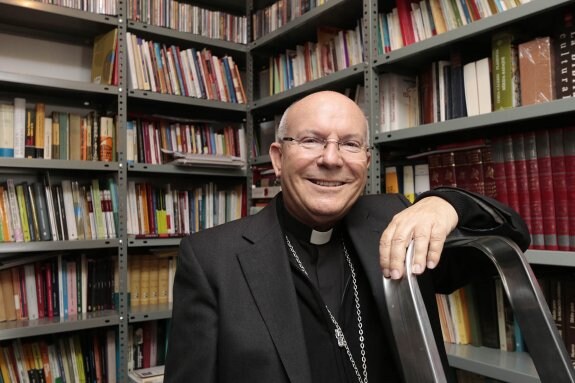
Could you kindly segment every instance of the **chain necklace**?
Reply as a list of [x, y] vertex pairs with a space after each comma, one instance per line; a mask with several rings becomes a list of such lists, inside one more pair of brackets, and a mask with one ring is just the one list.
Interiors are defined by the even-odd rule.
[[[360, 383], [368, 383], [366, 357], [366, 353], [364, 341], [364, 335], [357, 283], [355, 271], [343, 238], [342, 239], [342, 243], [345, 257], [350, 268], [354, 293], [354, 297], [357, 317], [358, 321], [358, 332], [360, 344], [360, 349], [363, 373], [363, 379], [353, 357], [353, 356], [345, 338], [343, 331], [327, 306], [325, 306], [331, 320], [335, 327], [335, 335], [339, 348], [344, 347], [358, 379]], [[307, 272], [286, 234], [285, 238], [288, 246], [293, 256], [301, 270], [309, 280], [309, 276]]]

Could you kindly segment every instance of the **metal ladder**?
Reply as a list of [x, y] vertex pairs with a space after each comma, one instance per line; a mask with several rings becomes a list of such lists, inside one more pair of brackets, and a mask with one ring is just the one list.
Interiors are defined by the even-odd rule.
[[[503, 287], [506, 293], [541, 381], [554, 383], [575, 382], [575, 372], [563, 342], [558, 332], [548, 307], [532, 271], [522, 252], [515, 243], [503, 237], [493, 236], [461, 237], [447, 239], [444, 248], [444, 253], [452, 251], [462, 252], [466, 254], [475, 253], [488, 257], [495, 266], [501, 278]], [[447, 382], [446, 376], [439, 355], [425, 306], [418, 286], [417, 277], [412, 274], [413, 242], [407, 250], [405, 277], [400, 280], [383, 279], [383, 284], [387, 307], [390, 317], [392, 331], [405, 381], [409, 383], [430, 382]]]

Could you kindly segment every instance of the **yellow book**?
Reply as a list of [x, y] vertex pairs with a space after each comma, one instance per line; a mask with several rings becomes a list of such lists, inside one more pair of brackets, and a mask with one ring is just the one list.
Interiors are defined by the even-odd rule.
[[34, 137], [35, 138], [36, 158], [44, 158], [44, 135], [45, 113], [45, 103], [36, 103], [36, 117]]
[[397, 172], [396, 167], [392, 166], [385, 168], [385, 189], [386, 193], [399, 193], [399, 185], [398, 176]]
[[131, 255], [129, 263], [129, 278], [130, 300], [130, 307], [133, 308], [137, 307], [141, 304], [140, 295], [141, 268], [142, 262], [142, 256], [138, 255]]
[[9, 373], [9, 369], [8, 364], [5, 357], [4, 351], [4, 347], [1, 347], [0, 352], [0, 369], [1, 375], [3, 382], [12, 382], [12, 380]]
[[20, 213], [21, 223], [23, 233], [24, 241], [27, 242], [31, 241], [31, 236], [28, 218], [28, 213], [26, 208], [25, 195], [24, 184], [19, 184], [15, 186], [18, 204]]
[[81, 383], [85, 383], [86, 381], [86, 376], [84, 362], [84, 358], [82, 353], [82, 349], [79, 335], [75, 335], [71, 338], [74, 345], [75, 357], [75, 358], [77, 365], [78, 370], [79, 380]]
[[159, 259], [154, 256], [149, 256], [147, 261], [149, 270], [148, 274], [149, 282], [149, 304], [159, 304]]
[[12, 321], [17, 319], [17, 315], [16, 310], [14, 293], [12, 279], [12, 271], [9, 269], [5, 269], [0, 271], [0, 284], [2, 292], [4, 303], [5, 316], [7, 321]]
[[112, 81], [115, 58], [118, 34], [118, 29], [114, 28], [108, 32], [97, 36], [94, 40], [92, 56], [91, 79], [92, 83], [111, 85]]
[[150, 302], [150, 274], [151, 260], [149, 255], [145, 255], [140, 257], [142, 258], [141, 262], [140, 287], [140, 301], [141, 305], [148, 305]]
[[159, 265], [158, 266], [158, 304], [165, 304], [169, 303], [169, 267], [170, 259], [162, 257], [158, 261]]

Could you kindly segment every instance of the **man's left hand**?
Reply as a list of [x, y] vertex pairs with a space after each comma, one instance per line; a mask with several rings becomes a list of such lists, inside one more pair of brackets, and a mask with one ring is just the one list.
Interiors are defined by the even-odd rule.
[[458, 222], [458, 216], [456, 210], [444, 199], [434, 196], [430, 196], [423, 199], [395, 215], [390, 223], [381, 236], [379, 245], [380, 263], [384, 276], [393, 279], [400, 279], [403, 275], [405, 267], [406, 250], [411, 240], [414, 239], [414, 254], [412, 271], [416, 274], [421, 274], [427, 268], [433, 269], [439, 261], [443, 246], [447, 236], [456, 226]]

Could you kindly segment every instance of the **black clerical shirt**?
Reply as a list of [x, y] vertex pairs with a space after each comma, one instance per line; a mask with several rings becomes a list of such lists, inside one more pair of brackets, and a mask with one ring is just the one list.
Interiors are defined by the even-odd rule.
[[314, 245], [309, 242], [312, 229], [298, 221], [286, 211], [280, 197], [277, 209], [282, 227], [307, 272], [306, 276], [288, 248], [294, 283], [297, 295], [311, 370], [312, 382], [317, 383], [344, 383], [359, 382], [345, 349], [338, 346], [334, 326], [325, 307], [327, 306], [342, 328], [359, 372], [363, 376], [357, 314], [350, 268], [344, 255], [342, 241], [345, 241], [356, 275], [364, 334], [368, 374], [368, 381], [373, 382], [394, 382], [399, 381], [396, 367], [391, 355], [374, 299], [362, 268], [342, 229], [338, 225], [334, 228], [331, 238], [325, 245]]

